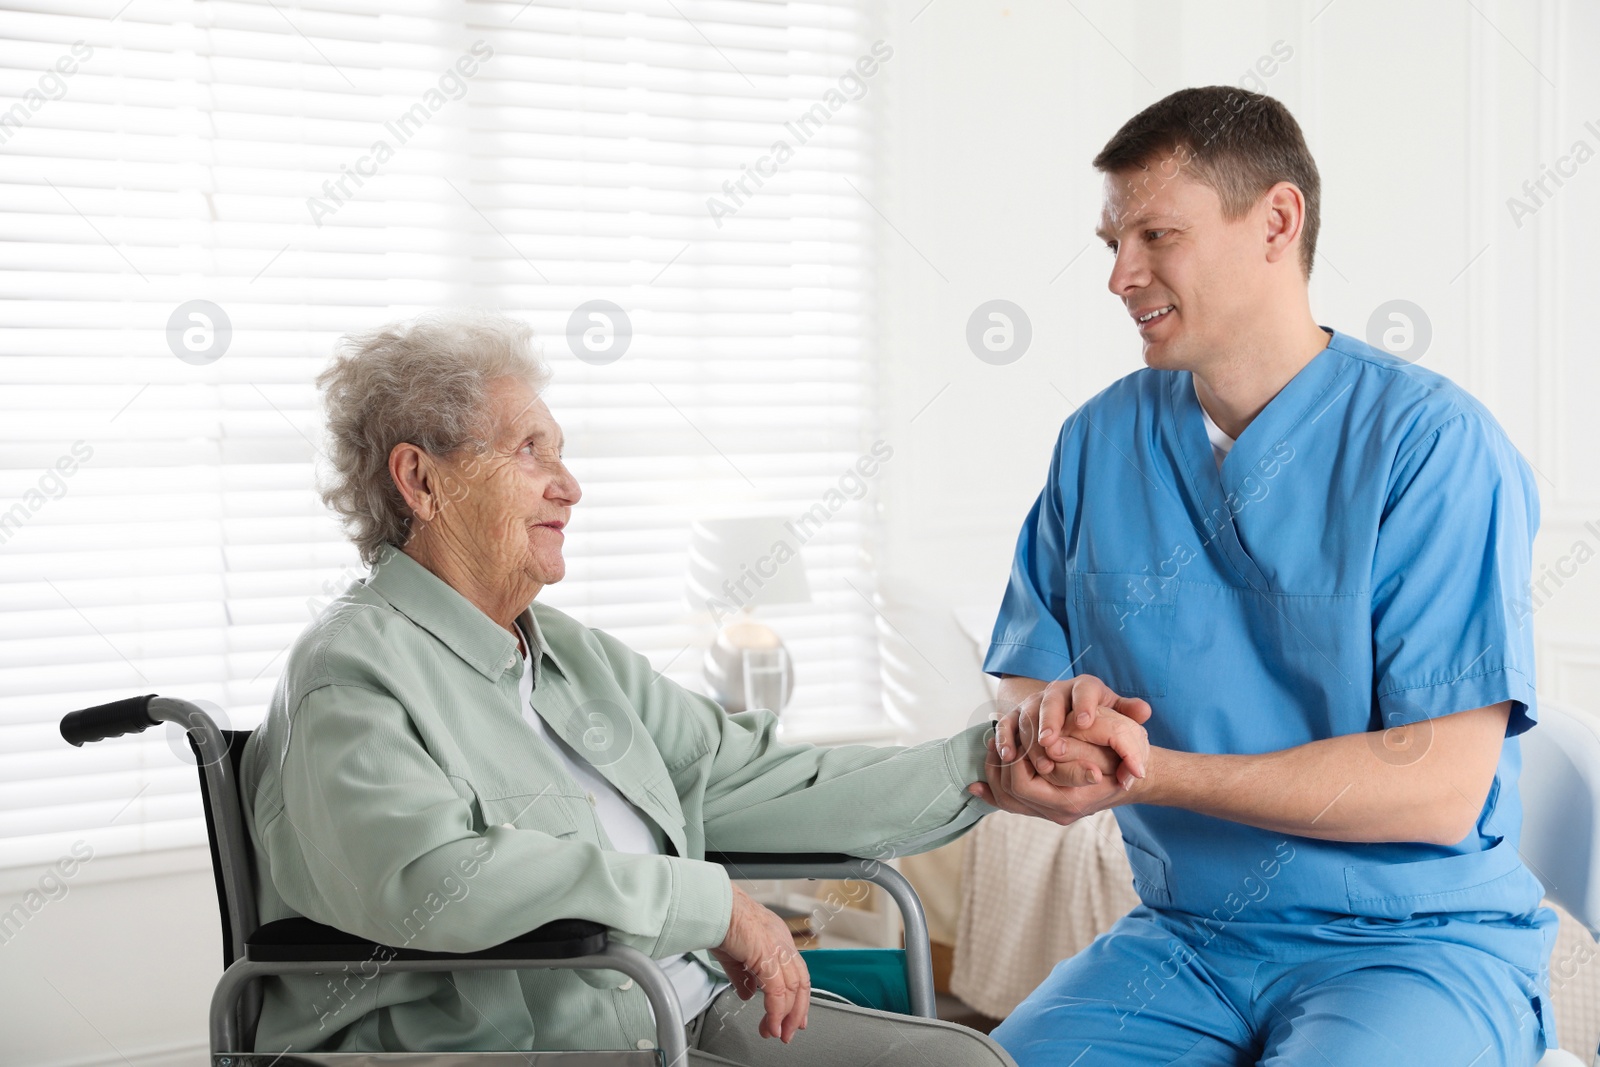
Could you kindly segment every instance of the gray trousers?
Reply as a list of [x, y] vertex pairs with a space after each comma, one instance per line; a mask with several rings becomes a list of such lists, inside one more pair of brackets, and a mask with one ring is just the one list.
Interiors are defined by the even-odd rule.
[[814, 989], [805, 1030], [797, 1031], [788, 1045], [775, 1038], [761, 1038], [757, 1029], [763, 1012], [761, 995], [743, 1002], [732, 988], [728, 988], [686, 1026], [690, 1067], [912, 1067], [1016, 1067], [1012, 1058], [986, 1034], [957, 1024], [861, 1008]]

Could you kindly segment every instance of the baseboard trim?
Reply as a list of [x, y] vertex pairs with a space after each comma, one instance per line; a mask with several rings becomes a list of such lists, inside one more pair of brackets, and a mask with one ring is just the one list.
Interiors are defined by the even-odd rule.
[[36, 1067], [205, 1067], [209, 1059], [209, 1044], [204, 1041], [184, 1042], [131, 1050], [108, 1049], [105, 1053], [39, 1064]]

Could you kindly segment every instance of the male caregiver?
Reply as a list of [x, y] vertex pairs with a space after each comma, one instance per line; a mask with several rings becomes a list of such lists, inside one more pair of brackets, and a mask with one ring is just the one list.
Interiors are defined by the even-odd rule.
[[[1061, 963], [992, 1035], [1022, 1066], [1139, 1064], [1532, 1065], [1556, 1039], [1548, 1004], [1548, 966], [1557, 920], [1519, 856], [1518, 735], [1536, 723], [1532, 632], [1514, 607], [1528, 587], [1539, 503], [1530, 469], [1485, 407], [1446, 378], [1314, 321], [1307, 294], [1319, 223], [1319, 174], [1296, 121], [1277, 100], [1227, 86], [1174, 92], [1127, 121], [1092, 162], [1105, 176], [1099, 234], [1113, 255], [1109, 286], [1141, 336], [1145, 367], [1115, 382], [1066, 418], [1040, 495], [1024, 523], [985, 665], [1015, 709], [997, 725], [986, 782], [970, 789], [1000, 807], [1065, 823], [1113, 807], [1142, 903], [1081, 953]], [[1070, 734], [1110, 716], [1149, 735], [1143, 759], [1118, 762]], [[1394, 242], [1448, 240], [1428, 218]]]

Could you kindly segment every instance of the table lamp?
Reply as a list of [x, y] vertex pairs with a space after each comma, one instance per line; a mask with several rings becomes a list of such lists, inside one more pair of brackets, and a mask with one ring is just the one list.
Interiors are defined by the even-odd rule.
[[755, 608], [776, 604], [810, 602], [811, 594], [797, 538], [783, 518], [770, 515], [696, 520], [692, 523], [685, 592], [691, 608], [706, 611], [720, 628], [703, 661], [703, 673], [708, 693], [732, 714], [763, 705], [778, 714], [793, 692], [793, 662], [777, 632], [752, 617]]

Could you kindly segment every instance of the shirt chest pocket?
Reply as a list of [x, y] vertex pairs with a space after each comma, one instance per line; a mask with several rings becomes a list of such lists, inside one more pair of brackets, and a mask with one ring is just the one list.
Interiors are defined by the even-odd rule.
[[553, 787], [540, 791], [503, 795], [490, 795], [486, 792], [474, 791], [471, 802], [477, 831], [481, 832], [494, 828], [535, 830], [556, 837], [571, 837], [578, 833], [579, 823], [573, 808], [573, 798], [559, 794]]
[[1079, 572], [1068, 575], [1069, 593], [1067, 598], [1068, 626], [1074, 661], [1070, 673], [1095, 675], [1121, 696], [1148, 698], [1165, 696], [1178, 582], [1148, 573], [1108, 572]]

